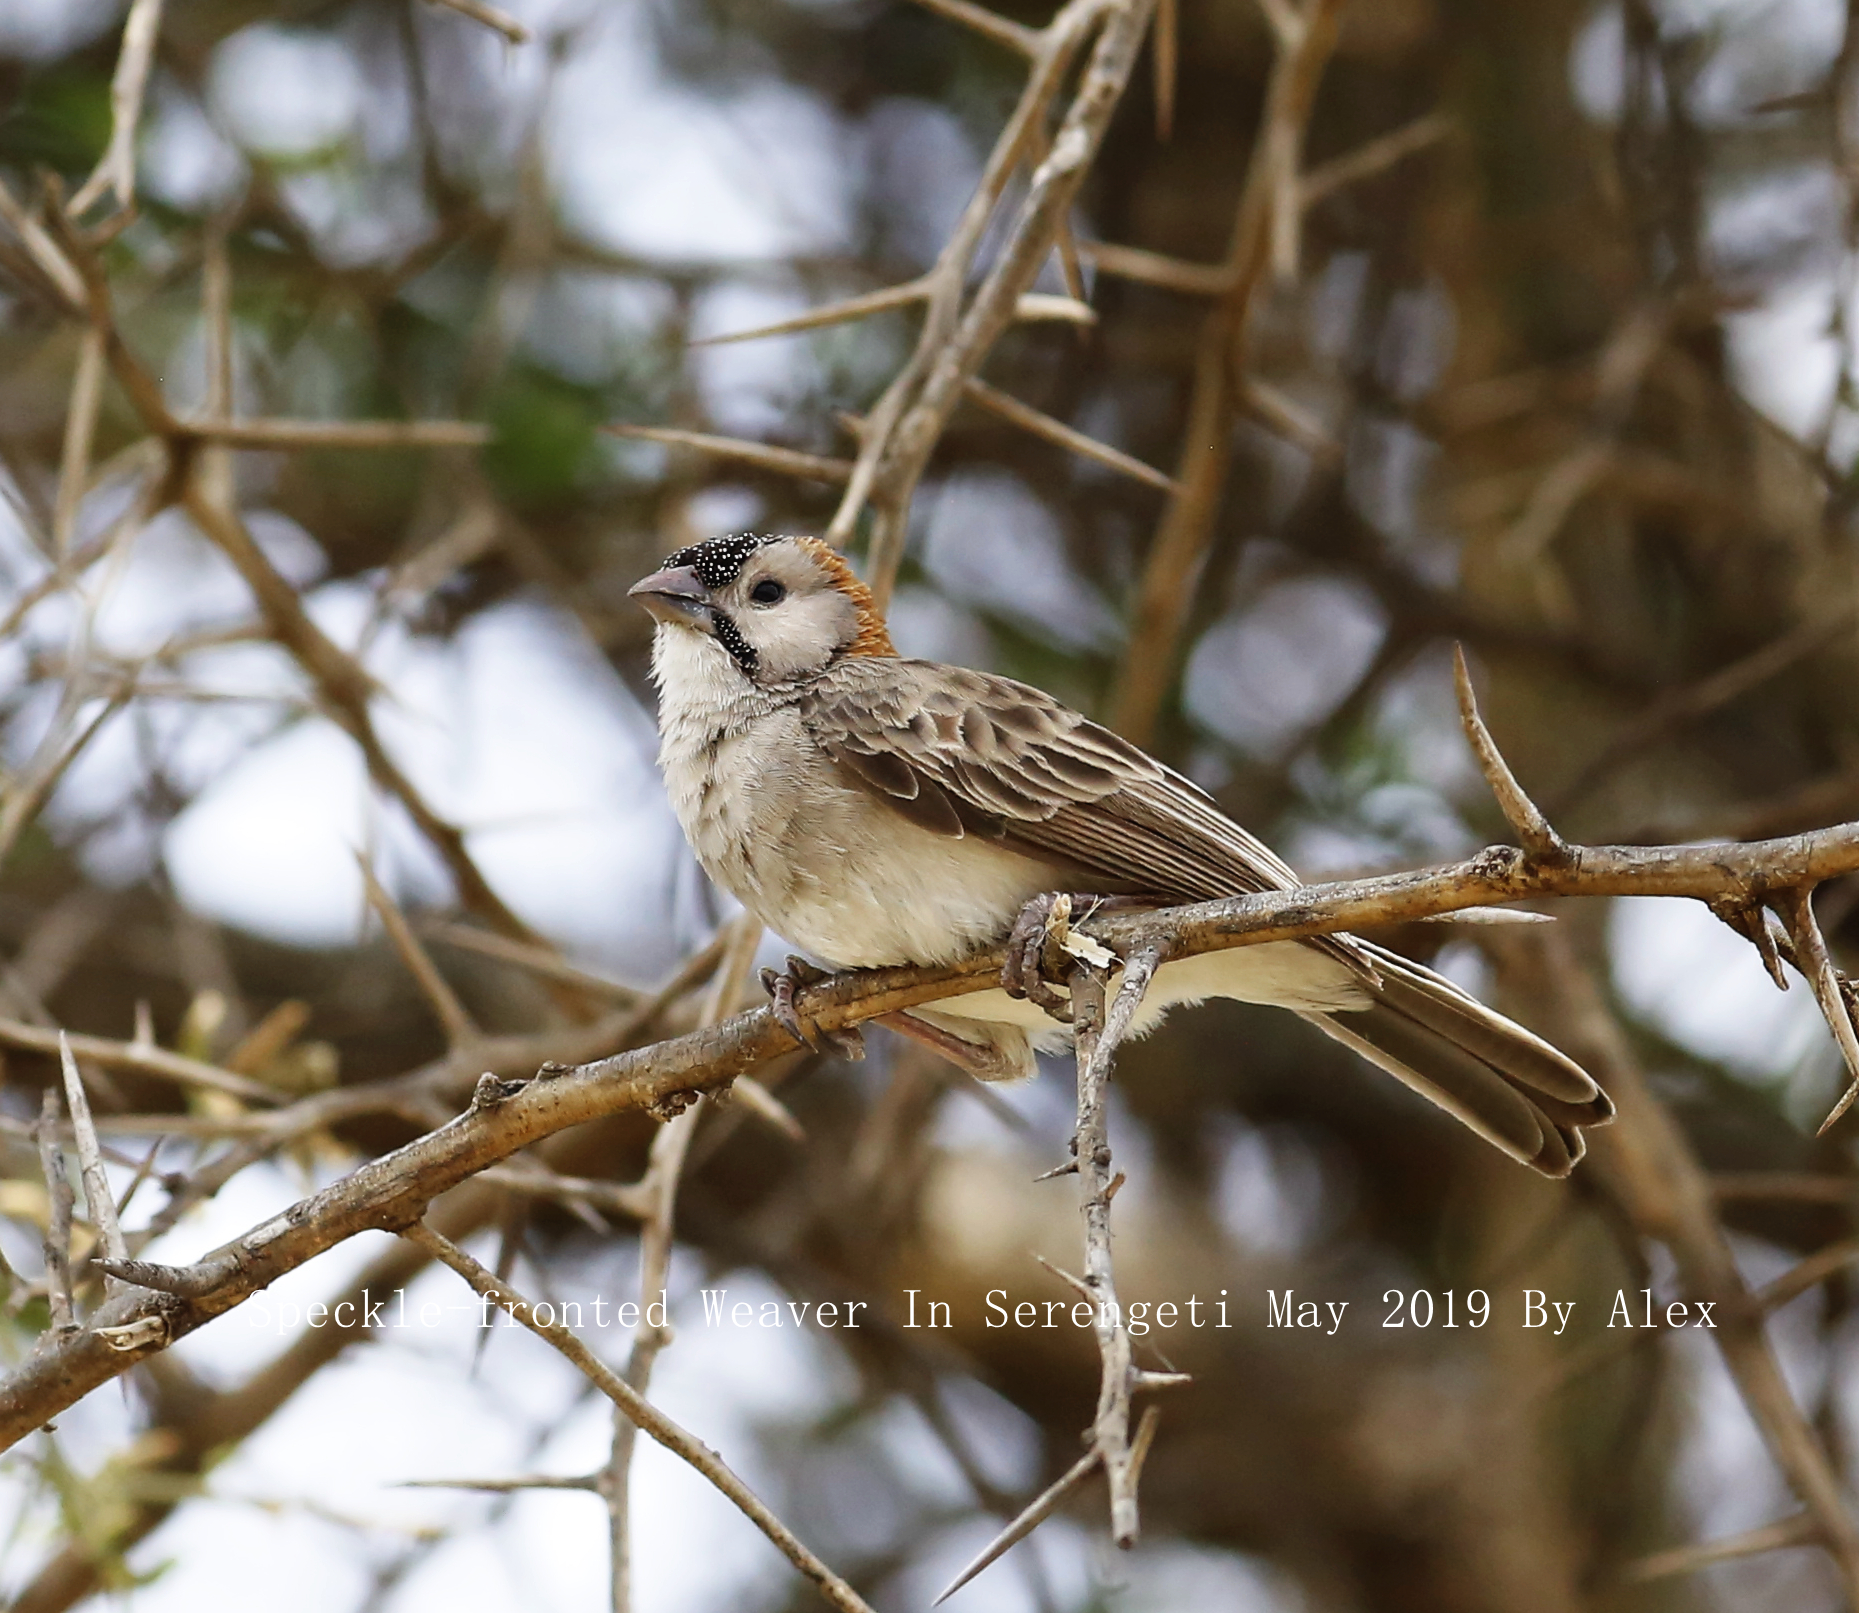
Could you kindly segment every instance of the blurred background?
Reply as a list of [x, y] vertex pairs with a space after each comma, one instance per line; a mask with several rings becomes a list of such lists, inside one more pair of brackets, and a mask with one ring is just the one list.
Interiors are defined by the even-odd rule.
[[[360, 852], [486, 1032], [539, 1035], [654, 991], [730, 917], [688, 856], [656, 777], [647, 623], [624, 590], [671, 548], [728, 529], [822, 531], [838, 489], [601, 426], [678, 427], [839, 457], [916, 337], [913, 309], [760, 341], [707, 342], [921, 275], [947, 240], [1026, 74], [1010, 49], [903, 0], [512, 0], [527, 44], [416, 0], [190, 0], [163, 15], [137, 151], [139, 211], [102, 250], [122, 331], [176, 411], [488, 423], [487, 446], [236, 452], [214, 474], [312, 623], [366, 666], [373, 728], [410, 791], [390, 791], [220, 549], [171, 505], [130, 402], [105, 384], [83, 485], [60, 484], [85, 327], [61, 314], [13, 226], [0, 227], [0, 1042], [1, 1352], [18, 1362], [47, 1323], [38, 1241], [47, 1201], [27, 1130], [55, 1068], [25, 1033], [53, 1026], [183, 1050], [300, 1098], [361, 1094], [283, 1147], [241, 1148], [241, 1104], [119, 1069], [92, 1087], [116, 1183], [150, 1258], [186, 1261], [463, 1106], [477, 1064], [424, 1111], [367, 1089], [445, 1058], [447, 1037], [368, 903]], [[1166, 632], [1141, 615], [1169, 494], [967, 404], [952, 419], [913, 503], [891, 624], [901, 650], [1033, 680], [1157, 749], [1316, 879], [1445, 861], [1505, 834], [1457, 728], [1449, 653], [1462, 642], [1510, 762], [1570, 839], [1637, 842], [1777, 835], [1859, 816], [1854, 464], [1859, 458], [1859, 26], [1836, 0], [1354, 0], [1314, 94], [1307, 172], [1405, 130], [1406, 144], [1308, 188], [1301, 238], [1252, 299], [1243, 394], [1217, 422], [1230, 458]], [[1799, 1545], [1707, 1566], [1658, 1554], [1788, 1520], [1801, 1506], [1710, 1334], [1606, 1331], [1615, 1289], [1679, 1297], [1682, 1260], [1607, 1136], [1568, 1184], [1539, 1181], [1290, 1016], [1223, 1005], [1180, 1016], [1124, 1056], [1116, 1096], [1120, 1285], [1129, 1299], [1229, 1298], [1233, 1327], [1142, 1340], [1139, 1360], [1184, 1371], [1144, 1474], [1144, 1543], [1114, 1553], [1093, 1487], [949, 1604], [962, 1613], [1674, 1610], [1853, 1607], [1827, 1552]], [[795, 1057], [768, 1072], [804, 1143], [728, 1108], [699, 1125], [682, 1185], [656, 1394], [883, 1611], [923, 1608], [1025, 1498], [1075, 1460], [1097, 1387], [1089, 1335], [988, 1328], [982, 1295], [1062, 1296], [1030, 1254], [1076, 1263], [1073, 1189], [1031, 1179], [1061, 1158], [1072, 1120], [1068, 1064], [989, 1101], [877, 1032], [865, 1064]], [[611, 1437], [606, 1403], [529, 1334], [478, 1330], [465, 1288], [382, 1234], [333, 1250], [0, 1458], [0, 1592], [41, 1613], [103, 1593], [138, 1613], [260, 1599], [271, 1610], [606, 1606], [607, 1519], [590, 1493], [405, 1487], [597, 1469]], [[1808, 991], [1776, 992], [1750, 947], [1700, 906], [1589, 903], [1527, 933], [1423, 925], [1391, 938], [1583, 1055], [1657, 1121], [1752, 1290], [1854, 1233], [1852, 1123], [1814, 1138], [1842, 1076]], [[1265, 13], [1240, 0], [1185, 0], [1168, 137], [1145, 53], [1073, 218], [1094, 320], [1017, 324], [988, 359], [990, 383], [1171, 476], [1195, 448], [1187, 417], [1222, 299], [1186, 272], [1227, 252], [1275, 54]], [[631, 1297], [641, 1254], [626, 1201], [654, 1127], [636, 1115], [579, 1132], [534, 1166], [595, 1185], [555, 1193], [503, 1178], [455, 1194], [450, 1230], [538, 1297]], [[105, 148], [124, 8], [113, 0], [0, 3], [0, 178], [27, 211], [52, 177], [75, 191]], [[819, 1605], [753, 1529], [691, 1472], [645, 1445], [633, 1475], [638, 1607], [750, 1612]], [[1859, 1318], [1837, 1254], [1819, 1281], [1771, 1291], [1765, 1339], [1832, 1470], [1850, 1479], [1859, 1417]], [[858, 1334], [703, 1326], [703, 1287], [742, 1300], [867, 1298], [877, 1320]], [[359, 1286], [440, 1308], [434, 1324], [311, 1331], [301, 1312]], [[1388, 1289], [1492, 1296], [1486, 1328], [1383, 1328]], [[1268, 1330], [1267, 1289], [1352, 1305], [1334, 1337]], [[547, 939], [606, 992], [486, 951], [489, 930]], [[1835, 952], [1859, 944], [1852, 881], [1819, 898]], [[1525, 1287], [1579, 1304], [1566, 1333], [1522, 1328]], [[948, 1330], [905, 1329], [907, 1289], [950, 1303]], [[463, 834], [447, 851], [406, 797]], [[680, 998], [642, 1036], [692, 1022]]]

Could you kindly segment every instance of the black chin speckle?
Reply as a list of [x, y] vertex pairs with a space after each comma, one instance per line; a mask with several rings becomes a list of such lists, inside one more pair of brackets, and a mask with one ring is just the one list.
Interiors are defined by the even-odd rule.
[[[704, 585], [712, 591], [726, 587], [737, 579], [751, 555], [764, 545], [779, 540], [776, 535], [737, 533], [723, 536], [679, 550], [665, 559], [664, 566], [670, 568], [687, 566], [694, 570]], [[720, 629], [717, 637], [724, 638]]]
[[[757, 652], [742, 635], [731, 617], [719, 610], [712, 610], [712, 633], [746, 675], [753, 677], [758, 664]], [[673, 560], [674, 564], [694, 564], [690, 560]], [[706, 586], [717, 587], [705, 577]]]

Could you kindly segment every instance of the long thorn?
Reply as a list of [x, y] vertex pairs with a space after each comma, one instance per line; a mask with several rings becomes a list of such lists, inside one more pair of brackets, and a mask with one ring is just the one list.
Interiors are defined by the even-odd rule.
[[113, 1259], [126, 1259], [128, 1252], [118, 1219], [114, 1198], [104, 1168], [100, 1146], [86, 1091], [66, 1034], [59, 1032], [60, 1057], [65, 1091], [71, 1117], [90, 1219], [97, 1228], [104, 1255]]
[[1527, 853], [1534, 858], [1559, 861], [1567, 857], [1567, 847], [1547, 819], [1521, 787], [1492, 738], [1479, 713], [1462, 646], [1454, 645], [1454, 678], [1462, 724], [1467, 737], [1494, 797]]
[[1014, 1545], [1024, 1538], [1055, 1509], [1068, 1493], [1086, 1478], [1102, 1459], [1094, 1445], [1088, 1452], [1022, 1511], [957, 1577], [933, 1602], [932, 1606], [940, 1605], [983, 1571]]
[[606, 434], [626, 439], [647, 441], [688, 448], [800, 479], [842, 484], [850, 478], [853, 462], [754, 442], [678, 429], [608, 423], [599, 428]]

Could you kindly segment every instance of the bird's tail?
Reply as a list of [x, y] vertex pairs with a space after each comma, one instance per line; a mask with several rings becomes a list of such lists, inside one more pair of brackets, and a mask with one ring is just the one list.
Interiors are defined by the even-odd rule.
[[1358, 943], [1372, 958], [1381, 979], [1369, 1008], [1343, 1015], [1305, 1013], [1304, 1017], [1455, 1117], [1510, 1156], [1550, 1177], [1565, 1177], [1586, 1150], [1581, 1128], [1606, 1124], [1614, 1115], [1613, 1105], [1595, 1081], [1572, 1060], [1529, 1031], [1489, 1009], [1438, 974], [1369, 942]]

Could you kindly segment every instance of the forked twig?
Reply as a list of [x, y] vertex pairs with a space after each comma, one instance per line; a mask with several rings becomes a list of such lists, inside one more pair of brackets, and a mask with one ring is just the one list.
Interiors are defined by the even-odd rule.
[[638, 1428], [697, 1470], [756, 1525], [798, 1570], [816, 1584], [826, 1599], [843, 1613], [872, 1613], [854, 1589], [802, 1543], [717, 1454], [663, 1413], [587, 1348], [570, 1329], [558, 1323], [539, 1321], [531, 1304], [481, 1263], [420, 1221], [401, 1230], [401, 1236], [452, 1269], [482, 1296], [555, 1347]]
[[107, 191], [114, 190], [119, 209], [126, 211], [135, 204], [135, 139], [158, 34], [164, 0], [135, 0], [124, 26], [122, 44], [111, 86], [112, 129], [106, 148], [89, 178], [68, 205], [73, 219], [88, 211]]

